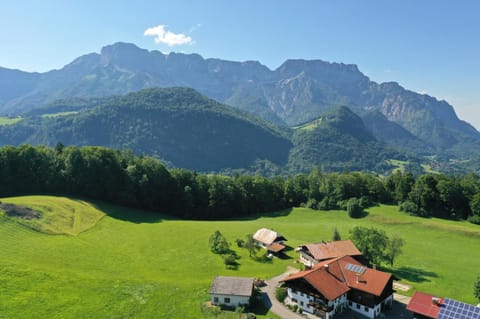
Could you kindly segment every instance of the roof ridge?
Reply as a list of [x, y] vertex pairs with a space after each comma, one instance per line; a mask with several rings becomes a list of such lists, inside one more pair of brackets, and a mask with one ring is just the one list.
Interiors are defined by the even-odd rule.
[[348, 279], [345, 274], [339, 261], [338, 260], [339, 267], [341, 272], [344, 279], [345, 284], [350, 288], [350, 286], [348, 280]]

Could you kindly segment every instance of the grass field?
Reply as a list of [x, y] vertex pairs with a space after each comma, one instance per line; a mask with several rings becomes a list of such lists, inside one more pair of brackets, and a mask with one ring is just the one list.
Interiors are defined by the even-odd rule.
[[44, 114], [41, 116], [44, 118], [52, 118], [64, 116], [75, 115], [73, 114], [78, 114], [78, 111], [68, 111], [64, 112], [60, 112], [56, 113]]
[[[0, 318], [202, 318], [199, 304], [208, 298], [208, 292], [212, 279], [217, 275], [230, 275], [268, 278], [283, 272], [287, 266], [294, 265], [294, 259], [274, 259], [272, 263], [262, 263], [251, 260], [245, 250], [232, 246], [241, 257], [238, 270], [226, 270], [220, 257], [208, 251], [208, 238], [217, 228], [232, 242], [261, 227], [270, 227], [284, 234], [292, 247], [310, 241], [329, 240], [336, 225], [344, 239], [348, 236], [348, 230], [355, 225], [380, 227], [390, 234], [396, 233], [405, 239], [404, 253], [392, 271], [419, 290], [474, 303], [472, 289], [474, 280], [480, 272], [480, 227], [466, 223], [413, 217], [397, 212], [395, 207], [383, 206], [370, 209], [367, 217], [359, 220], [350, 220], [345, 212], [320, 212], [299, 208], [262, 217], [231, 221], [210, 222], [173, 220], [163, 216], [95, 203], [89, 209], [101, 211], [108, 215], [97, 221], [96, 226], [74, 236], [68, 235], [51, 235], [36, 231], [4, 216], [0, 217]], [[56, 206], [55, 210], [69, 210], [80, 203], [76, 200], [40, 196], [1, 200], [26, 205], [33, 202]], [[258, 318], [276, 317], [267, 312]], [[294, 250], [288, 253], [294, 257]]]
[[11, 125], [16, 123], [22, 120], [22, 118], [20, 117], [14, 117], [16, 118], [8, 117], [0, 117], [0, 126], [5, 125]]

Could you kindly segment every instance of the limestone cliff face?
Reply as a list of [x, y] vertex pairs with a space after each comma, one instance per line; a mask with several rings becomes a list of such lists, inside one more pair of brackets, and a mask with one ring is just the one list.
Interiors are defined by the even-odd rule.
[[0, 111], [10, 114], [19, 113], [39, 107], [60, 98], [118, 95], [149, 87], [191, 87], [212, 98], [249, 112], [274, 123], [292, 126], [307, 122], [318, 117], [325, 110], [335, 106], [345, 105], [355, 111], [374, 110], [381, 112], [388, 120], [396, 123], [421, 140], [433, 143], [435, 147], [450, 147], [467, 137], [480, 142], [480, 133], [467, 123], [458, 119], [452, 106], [446, 102], [407, 90], [393, 82], [379, 84], [372, 81], [360, 71], [355, 64], [331, 63], [319, 60], [288, 60], [274, 71], [255, 61], [238, 62], [215, 59], [205, 59], [198, 54], [164, 53], [145, 50], [129, 43], [117, 43], [103, 48], [100, 53], [93, 53], [80, 57], [61, 69], [39, 74], [4, 69], [0, 69]]

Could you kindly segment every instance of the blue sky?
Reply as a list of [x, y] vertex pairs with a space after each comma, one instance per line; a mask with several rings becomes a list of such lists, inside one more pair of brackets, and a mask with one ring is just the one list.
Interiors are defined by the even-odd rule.
[[[0, 66], [30, 71], [42, 71], [61, 68], [80, 55], [92, 52], [99, 52], [102, 46], [120, 41], [134, 43], [143, 48], [165, 52], [199, 53], [203, 56], [242, 61], [257, 60], [273, 69], [289, 58], [321, 59], [328, 61], [358, 64], [360, 70], [376, 82], [395, 81], [408, 89], [429, 94], [452, 103], [461, 118], [480, 128], [480, 115], [477, 108], [480, 103], [480, 1], [408, 0], [397, 1], [379, 0], [315, 0], [295, 1], [269, 0], [140, 1], [40, 0], [23, 1], [19, 0], [0, 3]], [[147, 29], [159, 26], [148, 33], [160, 33], [162, 42], [156, 43], [155, 36], [144, 35]]]

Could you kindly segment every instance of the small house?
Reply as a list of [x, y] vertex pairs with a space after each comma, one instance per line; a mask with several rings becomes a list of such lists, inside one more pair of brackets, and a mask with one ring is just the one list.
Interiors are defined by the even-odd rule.
[[230, 308], [234, 308], [238, 306], [248, 306], [254, 290], [254, 279], [252, 278], [221, 276], [216, 276], [210, 289], [209, 293], [211, 297], [211, 303], [214, 305]]
[[255, 244], [265, 249], [270, 252], [274, 253], [278, 253], [286, 248], [284, 243], [287, 239], [280, 234], [272, 230], [264, 228], [260, 228], [262, 229], [257, 230], [253, 237]]
[[295, 250], [300, 253], [299, 259], [304, 265], [308, 267], [312, 267], [322, 261], [336, 258], [346, 256], [350, 256], [363, 263], [364, 263], [362, 256], [362, 254], [351, 240], [342, 240], [338, 241], [334, 241], [328, 242], [323, 241], [318, 243], [307, 244], [299, 247]]

